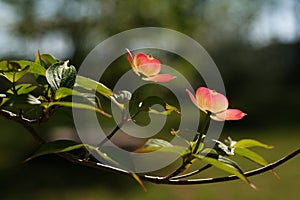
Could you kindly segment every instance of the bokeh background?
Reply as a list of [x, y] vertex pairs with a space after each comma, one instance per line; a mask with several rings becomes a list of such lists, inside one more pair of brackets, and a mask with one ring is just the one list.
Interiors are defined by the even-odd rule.
[[[213, 59], [221, 72], [232, 107], [244, 108], [248, 115], [243, 121], [226, 123], [223, 134], [239, 139], [244, 138], [254, 138], [276, 146], [273, 150], [258, 150], [271, 162], [299, 147], [300, 75], [300, 1], [296, 0], [215, 1], [211, 0], [193, 1], [166, 0], [164, 1], [78, 0], [69, 1], [65, 0], [22, 0], [0, 0], [0, 59], [33, 59], [38, 48], [42, 53], [50, 53], [61, 59], [69, 59], [72, 64], [78, 67], [86, 56], [98, 43], [115, 34], [133, 28], [150, 26], [170, 28], [188, 35], [200, 43], [207, 51]], [[1, 135], [0, 142], [0, 199], [52, 199], [204, 199], [299, 199], [300, 160], [298, 156], [276, 170], [281, 177], [279, 181], [270, 173], [250, 178], [258, 187], [260, 191], [255, 191], [240, 181], [207, 185], [183, 186], [170, 186], [146, 184], [149, 191], [145, 193], [133, 180], [109, 173], [88, 169], [68, 163], [55, 156], [46, 156], [24, 164], [21, 162], [35, 150], [35, 144], [31, 137], [18, 125], [0, 118]], [[37, 127], [43, 133], [66, 137], [73, 134], [71, 113], [61, 110], [47, 123]], [[250, 166], [245, 162], [245, 169]]]

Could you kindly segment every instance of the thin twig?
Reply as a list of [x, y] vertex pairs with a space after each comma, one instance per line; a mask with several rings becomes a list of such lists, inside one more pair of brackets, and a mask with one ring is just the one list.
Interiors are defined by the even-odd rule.
[[189, 177], [199, 173], [205, 170], [210, 168], [211, 167], [213, 166], [210, 164], [208, 164], [203, 167], [197, 170], [193, 171], [189, 173], [184, 174], [173, 177], [170, 179], [181, 179]]

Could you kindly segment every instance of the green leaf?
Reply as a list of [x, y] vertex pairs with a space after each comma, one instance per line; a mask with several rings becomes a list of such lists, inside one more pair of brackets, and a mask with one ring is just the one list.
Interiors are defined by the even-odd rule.
[[139, 153], [143, 153], [159, 150], [166, 147], [172, 147], [174, 146], [170, 143], [164, 140], [160, 139], [149, 139], [143, 146], [135, 151], [135, 152]]
[[23, 94], [18, 96], [10, 95], [6, 97], [8, 98], [1, 106], [2, 108], [13, 107], [15, 108], [13, 109], [23, 109], [28, 107], [29, 106], [35, 105], [39, 105], [42, 103], [37, 98], [30, 94]]
[[147, 190], [142, 181], [138, 175], [134, 173], [131, 173], [132, 177], [137, 181], [139, 185], [143, 188], [144, 192], [147, 192]]
[[111, 115], [105, 112], [99, 108], [90, 105], [79, 103], [69, 102], [65, 102], [60, 101], [56, 102], [48, 102], [42, 103], [42, 106], [46, 108], [47, 109], [53, 106], [58, 106], [69, 107], [73, 108], [84, 109], [96, 111], [96, 112], [108, 117], [111, 117]]
[[96, 90], [96, 92], [110, 99], [113, 95], [113, 92], [107, 87], [103, 84], [88, 78], [78, 75], [77, 74], [76, 81], [76, 86], [83, 88], [87, 90]]
[[27, 73], [31, 73], [37, 75], [45, 76], [46, 72], [46, 69], [42, 66], [36, 63], [30, 61], [22, 60], [14, 60], [10, 61], [5, 60], [1, 61], [0, 62], [0, 72], [2, 71], [4, 74], [11, 82], [16, 81], [26, 74]]
[[220, 141], [216, 140], [212, 140], [217, 144], [214, 148], [216, 151], [223, 155], [234, 155], [233, 147], [231, 150], [226, 144], [225, 144]]
[[99, 94], [104, 96], [109, 99], [122, 110], [124, 109], [124, 105], [118, 102], [114, 96], [113, 92], [107, 87], [103, 84], [83, 76], [77, 75], [76, 79], [76, 83], [75, 86], [78, 87], [91, 91], [95, 91]]
[[33, 159], [34, 158], [44, 155], [56, 153], [61, 153], [70, 151], [81, 148], [85, 145], [81, 144], [80, 144], [74, 141], [68, 140], [58, 140], [50, 142], [44, 144], [31, 156], [24, 161], [26, 162]]
[[167, 141], [160, 139], [149, 139], [145, 144], [144, 146], [147, 147], [172, 147], [173, 145]]
[[[19, 95], [24, 94], [28, 94], [37, 88], [37, 86], [36, 85], [28, 84], [19, 84], [15, 86], [16, 91], [17, 89], [17, 94]], [[7, 91], [10, 92], [12, 93], [12, 91]]]
[[169, 115], [173, 112], [175, 112], [179, 114], [180, 114], [179, 110], [175, 107], [168, 104], [165, 104], [165, 110], [163, 111], [158, 111], [152, 108], [151, 109], [150, 107], [148, 112], [150, 113], [164, 115]]
[[238, 147], [242, 148], [253, 147], [262, 147], [268, 149], [274, 148], [272, 147], [274, 146], [270, 146], [262, 143], [256, 140], [250, 139], [243, 139], [238, 141], [231, 147], [235, 147], [233, 148]]
[[[193, 141], [189, 142], [190, 147], [191, 151], [191, 152], [195, 152], [195, 154], [197, 154], [201, 151], [203, 151], [203, 149], [204, 145], [203, 140], [199, 143], [201, 144], [198, 144], [199, 146], [197, 147], [197, 141]], [[204, 139], [204, 137], [201, 138]], [[197, 134], [199, 134], [198, 132]], [[195, 149], [197, 148], [197, 150]]]
[[102, 152], [98, 149], [97, 148], [87, 144], [78, 143], [74, 141], [68, 140], [57, 140], [55, 141], [49, 142], [44, 144], [30, 157], [25, 160], [25, 162], [26, 162], [32, 159], [43, 155], [59, 153], [67, 152], [82, 148], [85, 148], [96, 153], [106, 160], [114, 164], [118, 165], [118, 163], [113, 160], [106, 154]]
[[104, 159], [112, 164], [117, 165], [115, 166], [119, 166], [119, 163], [118, 163], [107, 155], [106, 153], [101, 152], [99, 148], [97, 147], [92, 146], [87, 144], [84, 144], [84, 147], [88, 149], [88, 150], [96, 153]]
[[122, 90], [117, 93], [119, 94], [115, 94], [113, 95], [115, 99], [115, 100], [123, 104], [125, 104], [129, 102], [131, 100], [132, 96], [131, 92], [130, 92], [126, 90]]
[[101, 104], [99, 99], [95, 94], [89, 93], [81, 93], [82, 96], [90, 102], [96, 107], [100, 108], [101, 110]]
[[0, 109], [2, 105], [3, 98], [6, 98], [6, 94], [1, 94], [0, 92]]
[[59, 100], [68, 96], [72, 96], [73, 95], [82, 97], [89, 101], [89, 102], [95, 106], [95, 107], [100, 108], [100, 101], [96, 95], [89, 93], [82, 93], [70, 88], [60, 87], [55, 93], [55, 100]]
[[49, 84], [53, 90], [57, 90], [58, 88], [63, 87], [72, 88], [75, 82], [76, 76], [76, 68], [73, 66], [68, 66], [68, 62], [70, 61], [67, 61], [63, 62], [59, 62], [52, 65], [46, 70], [46, 78]]
[[164, 140], [160, 139], [149, 139], [142, 147], [134, 151], [137, 153], [145, 153], [159, 150], [159, 151], [163, 152], [172, 153], [177, 153], [181, 155], [185, 155], [187, 153], [188, 149], [184, 147], [178, 146], [174, 146], [170, 143]]
[[46, 68], [47, 68], [52, 65], [58, 62], [60, 61], [51, 55], [49, 54], [40, 54], [40, 53], [38, 50], [36, 54], [35, 62], [45, 67]]
[[81, 95], [83, 94], [79, 92], [70, 88], [62, 87], [58, 88], [55, 92], [55, 100], [58, 100], [66, 97], [69, 96], [73, 95], [80, 96], [84, 97], [84, 95]]
[[261, 156], [254, 152], [248, 149], [244, 148], [237, 147], [235, 148], [234, 149], [234, 153], [240, 156], [242, 156], [260, 165], [264, 166], [268, 165], [267, 161]]
[[212, 165], [217, 168], [229, 173], [235, 175], [248, 184], [253, 188], [256, 189], [256, 188], [247, 178], [243, 173], [239, 166], [233, 161], [228, 158], [224, 157], [220, 155], [214, 154], [206, 154], [206, 156], [197, 155], [193, 155], [194, 157], [206, 162]]

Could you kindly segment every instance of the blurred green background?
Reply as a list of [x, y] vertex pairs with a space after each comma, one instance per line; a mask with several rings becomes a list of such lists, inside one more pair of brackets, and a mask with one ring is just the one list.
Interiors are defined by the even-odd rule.
[[[242, 108], [249, 114], [243, 121], [226, 123], [223, 133], [237, 139], [246, 138], [254, 138], [275, 146], [274, 150], [258, 150], [270, 161], [274, 161], [299, 146], [300, 79], [300, 2], [296, 0], [240, 1], [236, 0], [222, 1], [205, 0], [191, 1], [167, 0], [163, 1], [79, 0], [70, 1], [64, 0], [23, 0], [0, 0], [0, 59], [34, 59], [35, 52], [39, 49], [42, 53], [50, 53], [61, 59], [69, 59], [73, 65], [79, 66], [85, 57], [98, 43], [115, 34], [133, 28], [150, 26], [170, 28], [188, 35], [200, 43], [207, 51], [213, 59], [221, 72], [232, 107]], [[88, 169], [68, 163], [55, 156], [46, 156], [24, 164], [20, 163], [36, 149], [34, 141], [19, 125], [0, 118], [1, 135], [0, 144], [0, 199], [85, 199], [225, 199], [299, 199], [300, 159], [296, 157], [276, 170], [282, 178], [278, 181], [269, 173], [250, 178], [258, 187], [260, 191], [255, 191], [240, 181], [207, 185], [183, 186], [170, 186], [146, 184], [149, 191], [145, 193], [132, 179], [105, 172]], [[71, 114], [62, 109], [50, 121], [38, 127], [39, 131], [45, 135], [49, 134], [65, 138], [73, 135]], [[246, 169], [254, 166], [245, 161], [242, 166]], [[213, 176], [219, 173], [212, 170], [207, 174]]]

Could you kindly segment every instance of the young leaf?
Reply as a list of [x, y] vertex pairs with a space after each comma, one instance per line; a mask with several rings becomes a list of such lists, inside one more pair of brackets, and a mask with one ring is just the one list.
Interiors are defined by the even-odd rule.
[[90, 103], [96, 107], [101, 108], [100, 106], [100, 102], [96, 95], [89, 93], [82, 93], [70, 88], [60, 87], [55, 93], [55, 100], [59, 100], [68, 96], [74, 95], [75, 96], [79, 96], [84, 98], [90, 102]]
[[212, 140], [218, 144], [213, 148], [218, 152], [220, 152], [220, 154], [225, 155], [234, 155], [234, 153], [233, 149], [231, 149], [226, 145], [220, 141], [216, 140]]
[[274, 148], [272, 147], [274, 146], [270, 146], [262, 143], [256, 140], [250, 139], [243, 139], [238, 141], [231, 147], [235, 147], [233, 148], [238, 147], [244, 148], [251, 147], [262, 147], [268, 149]]
[[246, 148], [243, 148], [238, 147], [234, 148], [235, 155], [236, 153], [237, 155], [242, 156], [260, 165], [265, 166], [268, 164], [266, 160], [262, 157], [256, 153]]
[[38, 52], [37, 50], [35, 61], [35, 63], [39, 64], [45, 67], [46, 68], [47, 68], [52, 65], [60, 61], [51, 55], [49, 54], [40, 54], [39, 50]]
[[27, 107], [28, 106], [36, 105], [40, 105], [42, 103], [37, 98], [30, 94], [22, 94], [17, 96], [11, 95], [7, 96], [8, 99], [0, 106], [4, 108], [11, 107], [12, 107], [16, 109], [22, 108], [23, 109]]
[[96, 111], [96, 112], [104, 115], [104, 116], [111, 117], [111, 115], [105, 112], [99, 108], [98, 108], [94, 106], [89, 105], [80, 103], [68, 102], [64, 102], [61, 101], [57, 102], [48, 102], [42, 103], [42, 106], [46, 108], [47, 109], [53, 106], [59, 106], [75, 108], [91, 110]]
[[[4, 61], [0, 61], [0, 71], [7, 72], [11, 71], [20, 72], [24, 70], [25, 69], [27, 69], [27, 71], [25, 72], [30, 73], [45, 76], [46, 71], [45, 68], [38, 64], [30, 61], [22, 60], [10, 60], [12, 61], [2, 60]], [[19, 69], [14, 69], [15, 67], [13, 66], [18, 66]], [[28, 70], [27, 68], [28, 66]]]
[[149, 113], [158, 114], [165, 115], [169, 115], [173, 112], [175, 112], [179, 114], [180, 114], [179, 110], [175, 107], [168, 104], [165, 105], [165, 110], [163, 111], [158, 111], [152, 108], [149, 108], [149, 112], [148, 110]]
[[181, 155], [186, 155], [184, 154], [188, 153], [188, 149], [184, 147], [180, 146], [174, 146], [170, 143], [164, 140], [160, 139], [149, 139], [144, 145], [144, 146], [134, 151], [137, 153], [145, 153], [159, 150], [159, 151], [163, 152], [172, 153], [177, 153]]
[[46, 78], [49, 84], [53, 90], [57, 90], [58, 88], [63, 87], [72, 88], [75, 82], [76, 74], [76, 70], [74, 66], [68, 66], [68, 62], [70, 61], [67, 61], [63, 62], [59, 62], [52, 65], [46, 70]]
[[160, 139], [149, 139], [145, 144], [144, 146], [147, 147], [172, 147], [173, 145], [167, 141]]
[[42, 54], [40, 57], [42, 61], [43, 61], [47, 64], [50, 65], [52, 65], [58, 62], [60, 60], [57, 59], [53, 56], [49, 54]]
[[15, 86], [16, 91], [17, 89], [17, 94], [19, 95], [24, 94], [28, 94], [37, 88], [37, 86], [36, 85], [28, 84], [19, 84]]
[[74, 86], [80, 87], [87, 90], [91, 91], [93, 90], [109, 99], [113, 102], [122, 110], [124, 109], [124, 105], [120, 103], [116, 100], [112, 91], [107, 87], [103, 84], [83, 76], [77, 75], [76, 80], [76, 85]]
[[60, 153], [67, 152], [82, 148], [85, 148], [91, 151], [95, 152], [103, 158], [108, 161], [114, 164], [118, 165], [118, 163], [113, 160], [108, 156], [104, 153], [103, 153], [98, 149], [97, 148], [87, 144], [78, 143], [74, 141], [68, 140], [58, 140], [50, 142], [44, 144], [30, 157], [25, 160], [25, 162], [26, 162], [40, 156], [50, 154]]
[[247, 178], [243, 173], [239, 166], [233, 161], [227, 158], [220, 155], [214, 154], [206, 154], [205, 156], [197, 155], [193, 155], [194, 157], [206, 162], [210, 164], [215, 167], [220, 169], [231, 174], [235, 175], [248, 184], [253, 188], [256, 189], [256, 188]]
[[113, 95], [115, 99], [116, 100], [121, 103], [124, 104], [128, 103], [131, 99], [132, 98], [132, 94], [128, 91], [126, 90], [122, 90], [117, 93], [119, 94], [115, 94]]
[[2, 105], [2, 102], [3, 98], [6, 98], [6, 94], [1, 94], [0, 92], [0, 109]]
[[113, 92], [103, 84], [83, 76], [77, 75], [76, 80], [76, 86], [83, 88], [87, 90], [96, 90], [96, 92], [110, 99], [113, 94]]
[[70, 151], [81, 148], [85, 145], [81, 144], [80, 144], [74, 141], [68, 140], [58, 140], [50, 142], [44, 144], [31, 156], [24, 161], [26, 162], [33, 159], [34, 158], [44, 155], [56, 153], [61, 153]]
[[55, 100], [58, 100], [66, 97], [69, 96], [73, 95], [85, 97], [82, 95], [83, 94], [79, 92], [70, 88], [62, 87], [61, 87], [59, 88], [55, 91]]
[[[192, 141], [190, 142], [190, 146], [191, 152], [197, 151], [194, 153], [197, 154], [201, 151], [203, 151], [204, 143], [202, 142], [201, 141], [198, 147], [197, 146], [197, 141]], [[194, 149], [197, 148], [197, 150]]]
[[4, 61], [0, 61], [0, 72], [2, 71], [9, 81], [14, 82], [12, 81], [16, 81], [19, 79], [27, 73], [31, 73], [35, 75], [38, 75], [45, 76], [46, 72], [45, 68], [42, 66], [36, 63], [30, 61], [22, 60], [15, 60], [11, 61], [3, 60]]
[[142, 181], [138, 175], [134, 173], [131, 174], [133, 178], [137, 181], [142, 188], [143, 188], [144, 192], [147, 192], [147, 190]]
[[119, 166], [119, 163], [114, 160], [105, 153], [104, 153], [97, 147], [92, 146], [87, 144], [84, 144], [84, 147], [90, 151], [92, 151], [96, 153], [101, 157], [112, 164], [113, 164], [117, 166]]

